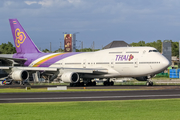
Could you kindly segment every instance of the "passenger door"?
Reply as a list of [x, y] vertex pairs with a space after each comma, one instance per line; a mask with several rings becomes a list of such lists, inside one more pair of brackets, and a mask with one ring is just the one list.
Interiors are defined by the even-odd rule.
[[134, 61], [134, 67], [137, 68], [139, 63], [138, 64], [138, 60], [137, 57]]

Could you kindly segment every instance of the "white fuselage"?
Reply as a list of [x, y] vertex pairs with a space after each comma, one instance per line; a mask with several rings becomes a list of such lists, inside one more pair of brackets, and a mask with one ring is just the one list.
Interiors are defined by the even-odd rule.
[[[102, 78], [107, 77], [105, 78], [116, 77], [136, 77], [153, 75], [158, 73], [162, 71], [168, 67], [169, 63], [169, 61], [154, 48], [152, 47], [122, 47], [118, 48], [114, 48], [102, 50], [95, 52], [87, 52], [78, 54], [71, 56], [68, 57], [58, 61], [50, 66], [50, 67], [65, 68], [103, 68], [107, 69], [107, 74], [95, 75], [87, 75], [84, 77], [97, 77]], [[45, 57], [48, 57], [48, 55], [34, 61], [29, 65], [32, 66]]]

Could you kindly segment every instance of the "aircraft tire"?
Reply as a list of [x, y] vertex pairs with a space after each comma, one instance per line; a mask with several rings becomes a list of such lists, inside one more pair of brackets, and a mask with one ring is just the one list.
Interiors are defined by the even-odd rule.
[[153, 82], [150, 82], [150, 86], [153, 86]]
[[147, 86], [150, 86], [150, 84], [148, 80], [146, 83]]
[[107, 81], [104, 81], [103, 84], [105, 86], [107, 86]]
[[112, 82], [111, 80], [110, 85], [113, 86], [114, 84], [113, 80]]
[[93, 84], [91, 85], [96, 86], [96, 82], [95, 81], [91, 83]]
[[113, 86], [114, 84], [114, 82], [112, 81], [110, 82], [106, 81], [102, 84], [104, 84], [104, 86]]
[[151, 81], [147, 81], [146, 85], [149, 86], [153, 86], [153, 82]]

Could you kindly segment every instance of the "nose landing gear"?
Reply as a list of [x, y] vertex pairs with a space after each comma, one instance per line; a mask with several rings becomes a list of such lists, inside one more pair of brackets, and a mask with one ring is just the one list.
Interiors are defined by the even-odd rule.
[[149, 80], [146, 82], [147, 87], [148, 86], [153, 86], [153, 82]]

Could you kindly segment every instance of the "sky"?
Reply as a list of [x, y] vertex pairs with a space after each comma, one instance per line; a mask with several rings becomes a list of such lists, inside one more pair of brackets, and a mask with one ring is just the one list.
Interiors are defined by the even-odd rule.
[[52, 51], [58, 50], [60, 46], [60, 42], [63, 43], [64, 33], [76, 33], [76, 40], [77, 48], [80, 48], [81, 42], [83, 42], [83, 48], [91, 48], [94, 40], [95, 45], [95, 49], [100, 49], [108, 44], [114, 40], [122, 40], [128, 43], [143, 41], [147, 43], [159, 40], [171, 40], [175, 42], [180, 40], [180, 0], [0, 0], [0, 44], [10, 42], [14, 43], [8, 19], [17, 18], [30, 37], [36, 45], [36, 46], [42, 50], [48, 48], [46, 49], [50, 49], [50, 41], [51, 43]]

